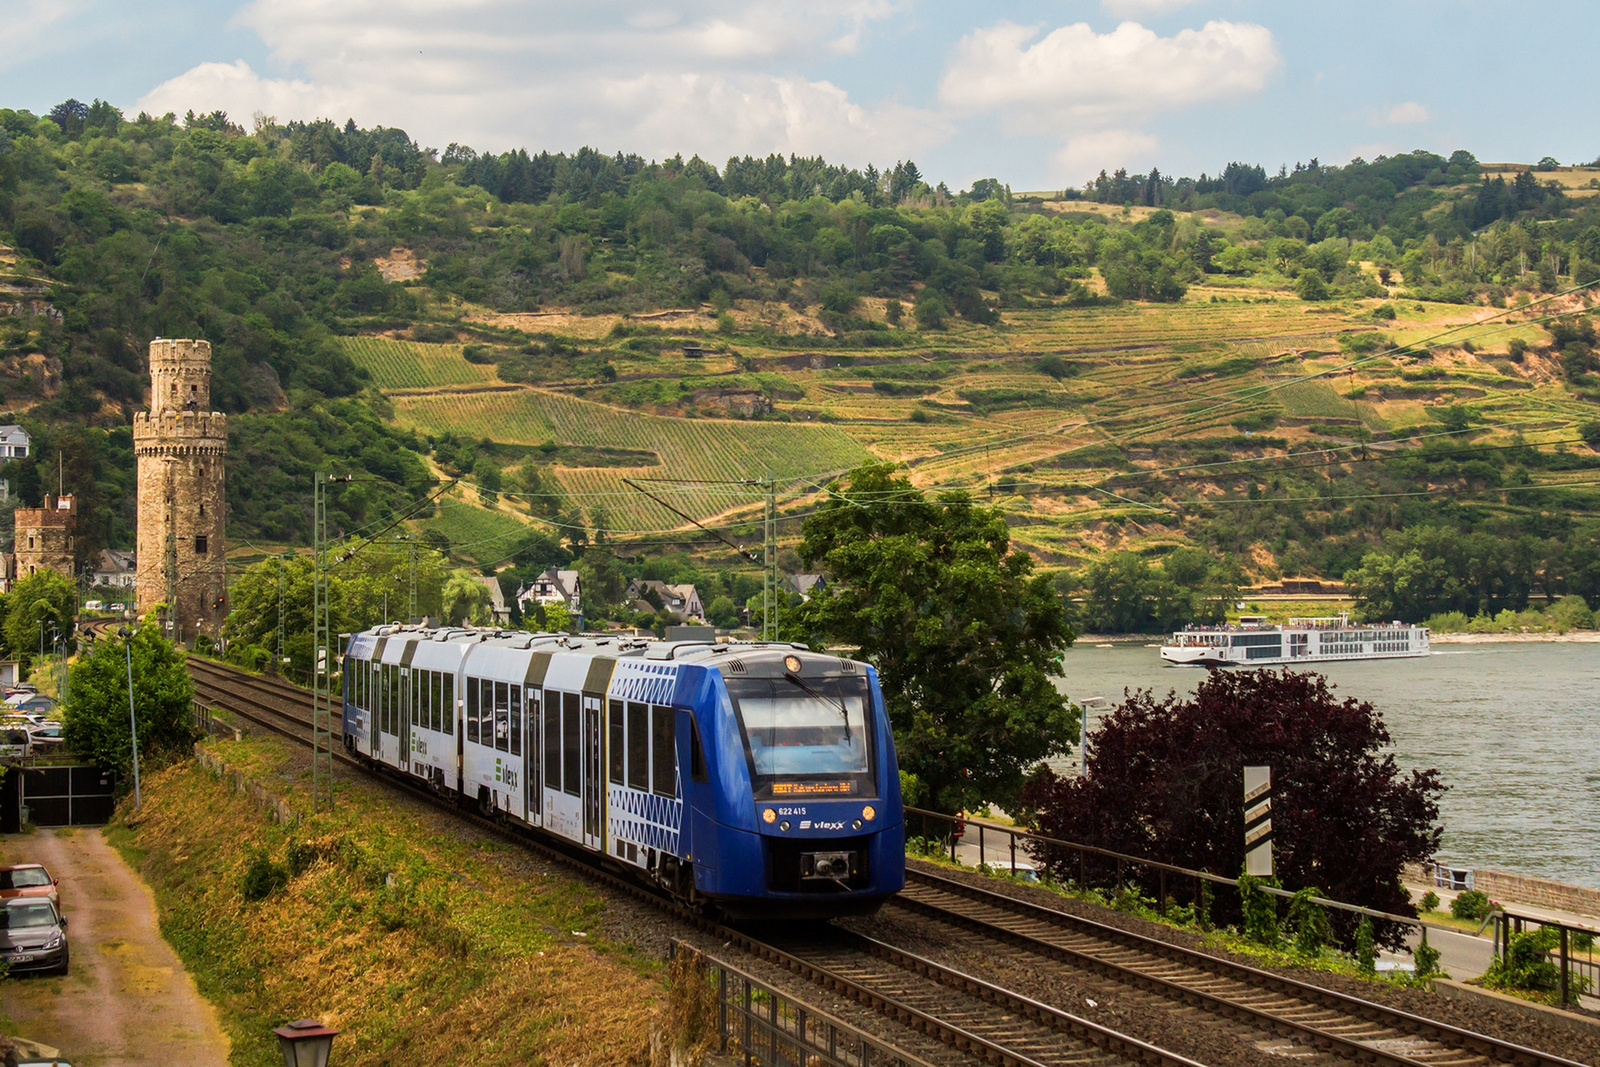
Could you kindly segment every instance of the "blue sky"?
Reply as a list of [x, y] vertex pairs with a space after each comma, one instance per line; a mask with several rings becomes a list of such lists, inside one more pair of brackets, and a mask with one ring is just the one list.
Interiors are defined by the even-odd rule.
[[1079, 184], [1103, 166], [1197, 175], [1237, 158], [1274, 168], [1316, 156], [1326, 163], [1426, 147], [1444, 153], [1464, 147], [1486, 161], [1588, 161], [1600, 156], [1599, 81], [1587, 72], [1594, 43], [1593, 5], [1570, 0], [1350, 0], [1335, 4], [1263, 0], [1040, 0], [990, 6], [941, 0], [661, 0], [655, 3], [482, 0], [259, 0], [249, 3], [160, 0], [134, 5], [93, 0], [0, 0], [0, 105], [42, 112], [66, 97], [109, 99], [130, 113], [224, 109], [246, 126], [256, 111], [283, 119], [324, 117], [403, 127], [426, 146], [625, 149], [654, 157], [698, 153], [720, 164], [732, 153], [799, 152], [859, 165], [914, 158], [929, 178], [959, 187], [993, 174], [1020, 190]]

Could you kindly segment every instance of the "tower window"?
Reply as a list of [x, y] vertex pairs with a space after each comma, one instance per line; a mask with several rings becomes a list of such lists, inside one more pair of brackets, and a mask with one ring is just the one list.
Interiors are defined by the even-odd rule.
[[198, 555], [203, 555], [207, 554], [208, 548], [208, 540], [206, 535], [196, 535], [194, 542], [195, 553]]

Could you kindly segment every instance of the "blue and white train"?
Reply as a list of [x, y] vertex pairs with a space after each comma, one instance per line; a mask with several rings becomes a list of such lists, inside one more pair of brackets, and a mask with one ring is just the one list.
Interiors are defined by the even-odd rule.
[[559, 837], [695, 903], [709, 903], [733, 918], [823, 917], [869, 913], [904, 885], [904, 828], [895, 748], [876, 674], [870, 666], [786, 644], [663, 642], [612, 637], [384, 625], [349, 637], [344, 660], [343, 738], [349, 753], [422, 781], [488, 814]]

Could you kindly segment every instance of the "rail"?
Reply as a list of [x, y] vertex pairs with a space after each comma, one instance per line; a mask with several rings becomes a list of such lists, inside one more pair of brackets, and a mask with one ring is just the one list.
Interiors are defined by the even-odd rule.
[[[986, 821], [960, 817], [908, 806], [905, 810], [909, 832], [912, 816], [919, 818], [924, 842], [947, 841], [951, 861], [959, 863], [956, 848], [968, 828], [977, 828], [980, 861], [989, 867], [986, 839], [986, 834], [1003, 834], [1008, 838], [1010, 870], [1017, 873], [1017, 843], [1019, 838], [1028, 857], [1048, 863], [1054, 855], [1064, 851], [1077, 857], [1078, 875], [1074, 883], [1087, 889], [1094, 884], [1088, 857], [1104, 860], [1108, 872], [1114, 863], [1115, 873], [1111, 879], [1101, 879], [1117, 889], [1127, 885], [1127, 869], [1135, 868], [1154, 872], [1158, 911], [1166, 914], [1173, 877], [1194, 885], [1193, 901], [1201, 899], [1203, 882], [1238, 889], [1238, 879], [1099, 847], [1055, 838]], [[1323, 907], [1413, 927], [1460, 933], [1455, 927], [1316, 896], [1311, 900]], [[1294, 898], [1294, 891], [1262, 885], [1260, 891], [1285, 899]], [[929, 820], [945, 823], [949, 830], [935, 838], [927, 833]]]
[[670, 955], [675, 962], [681, 959], [690, 964], [691, 981], [705, 984], [695, 992], [711, 992], [710, 1018], [696, 1021], [712, 1025], [717, 1051], [747, 1065], [766, 1067], [931, 1067], [926, 1061], [902, 1051], [829, 1014], [767, 984], [727, 962], [673, 938]]

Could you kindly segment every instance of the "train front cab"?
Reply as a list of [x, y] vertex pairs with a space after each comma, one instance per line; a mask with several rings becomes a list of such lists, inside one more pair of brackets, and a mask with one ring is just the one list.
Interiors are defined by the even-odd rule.
[[885, 898], [904, 887], [904, 830], [898, 772], [892, 735], [874, 671], [866, 665], [801, 651], [769, 648], [728, 653], [698, 675], [699, 692], [679, 696], [695, 713], [681, 717], [678, 751], [689, 754], [681, 773], [685, 794], [689, 852], [697, 894], [711, 898], [732, 917], [745, 919], [816, 918], [875, 912]]

